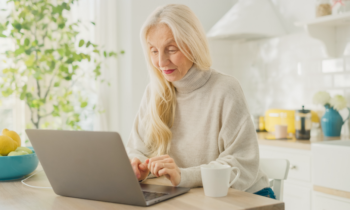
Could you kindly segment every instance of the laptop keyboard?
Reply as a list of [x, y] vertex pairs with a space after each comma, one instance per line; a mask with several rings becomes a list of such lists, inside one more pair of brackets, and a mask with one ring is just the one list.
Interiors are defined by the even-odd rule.
[[167, 193], [159, 193], [155, 192], [143, 191], [144, 196], [146, 201], [147, 201], [163, 196], [169, 194]]

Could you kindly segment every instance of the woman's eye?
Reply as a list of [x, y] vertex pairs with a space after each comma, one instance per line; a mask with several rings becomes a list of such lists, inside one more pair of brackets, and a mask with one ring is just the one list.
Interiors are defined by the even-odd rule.
[[172, 53], [176, 52], [176, 50], [169, 50], [170, 53]]
[[150, 51], [154, 54], [156, 54], [158, 52], [156, 51]]

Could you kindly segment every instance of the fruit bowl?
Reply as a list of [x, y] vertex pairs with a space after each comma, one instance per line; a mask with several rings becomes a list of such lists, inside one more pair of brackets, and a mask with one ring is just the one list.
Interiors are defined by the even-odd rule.
[[11, 180], [19, 179], [29, 174], [34, 171], [37, 167], [39, 162], [36, 154], [33, 148], [31, 147], [27, 147], [30, 148], [33, 152], [34, 153], [30, 154], [15, 156], [0, 156], [0, 181]]

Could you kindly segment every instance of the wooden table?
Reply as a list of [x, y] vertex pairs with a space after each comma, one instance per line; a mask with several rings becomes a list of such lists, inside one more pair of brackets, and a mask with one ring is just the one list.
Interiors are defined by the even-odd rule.
[[[227, 197], [215, 198], [205, 196], [202, 188], [197, 188], [191, 189], [188, 193], [154, 205], [150, 207], [141, 207], [112, 203], [74, 198], [56, 195], [52, 189], [41, 189], [33, 188], [23, 185], [20, 180], [0, 182], [0, 209], [3, 210], [57, 210], [72, 210], [76, 209], [87, 210], [98, 210], [121, 209], [131, 210], [144, 208], [149, 210], [158, 209], [165, 209], [169, 210], [182, 209], [220, 209], [241, 210], [245, 209], [254, 210], [284, 210], [284, 203], [276, 200], [240, 191], [230, 188]], [[40, 165], [32, 174], [38, 172], [37, 174], [25, 181], [27, 184], [35, 186], [50, 187], [50, 185], [45, 174]], [[166, 178], [161, 177], [159, 178], [147, 180], [145, 184], [172, 185]]]

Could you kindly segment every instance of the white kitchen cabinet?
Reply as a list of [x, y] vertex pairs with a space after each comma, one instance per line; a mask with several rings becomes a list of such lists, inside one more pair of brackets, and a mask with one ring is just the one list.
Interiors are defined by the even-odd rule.
[[275, 146], [259, 145], [261, 158], [282, 158], [290, 160], [290, 168], [287, 180], [284, 182], [283, 199], [285, 203], [285, 210], [311, 210], [311, 196], [312, 192], [311, 175], [311, 150], [293, 149]]
[[350, 210], [350, 199], [348, 199], [350, 194], [350, 184], [349, 180], [350, 174], [350, 166], [347, 160], [350, 159], [350, 140], [337, 140], [335, 141], [326, 141], [312, 144], [311, 150], [313, 157], [313, 185], [315, 186], [313, 194], [313, 202], [314, 210]]
[[313, 210], [350, 210], [350, 199], [343, 198], [313, 191]]
[[[349, 183], [348, 179], [350, 172], [350, 165], [345, 161], [350, 159], [350, 141], [338, 141], [327, 141], [311, 144], [312, 150], [291, 148], [279, 146], [275, 146], [263, 144], [259, 144], [261, 158], [284, 158], [290, 160], [290, 168], [287, 180], [284, 183], [284, 191], [283, 200], [285, 203], [285, 210], [350, 210], [349, 187]], [[333, 194], [333, 189], [338, 190], [341, 195]], [[323, 191], [325, 189], [329, 190]]]
[[285, 209], [288, 210], [310, 210], [311, 208], [311, 192], [312, 192], [309, 186], [301, 185], [300, 186], [297, 182], [289, 181], [285, 181], [284, 188], [284, 197], [283, 201], [285, 202]]

